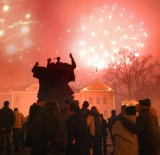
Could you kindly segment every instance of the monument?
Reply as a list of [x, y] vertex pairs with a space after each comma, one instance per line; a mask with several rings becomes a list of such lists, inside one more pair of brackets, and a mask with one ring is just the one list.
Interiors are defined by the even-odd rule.
[[38, 99], [45, 99], [43, 100], [48, 101], [52, 100], [57, 102], [60, 106], [60, 108], [63, 108], [64, 102], [67, 99], [73, 99], [73, 93], [74, 93], [68, 84], [69, 82], [74, 81], [75, 81], [74, 69], [76, 68], [76, 64], [73, 57], [71, 53], [70, 52], [71, 64], [61, 62], [60, 59], [60, 57], [54, 58], [58, 61], [54, 62], [50, 62], [52, 61], [51, 58], [48, 58], [47, 61], [47, 67], [39, 66], [39, 62], [36, 62], [32, 69], [33, 75], [33, 77], [37, 78], [39, 81], [39, 90], [37, 95]]

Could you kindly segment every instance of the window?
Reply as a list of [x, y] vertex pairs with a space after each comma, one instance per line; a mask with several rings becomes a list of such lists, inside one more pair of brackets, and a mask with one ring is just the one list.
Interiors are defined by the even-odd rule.
[[103, 97], [103, 104], [107, 104], [107, 100], [106, 97]]
[[92, 104], [93, 102], [93, 101], [92, 97], [89, 97], [89, 103]]
[[98, 96], [96, 99], [96, 103], [99, 104], [100, 104], [100, 98]]

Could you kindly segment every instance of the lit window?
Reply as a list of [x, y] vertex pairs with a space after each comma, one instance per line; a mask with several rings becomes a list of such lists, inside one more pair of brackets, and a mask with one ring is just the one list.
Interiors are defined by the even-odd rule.
[[103, 104], [107, 104], [107, 100], [106, 97], [103, 97]]

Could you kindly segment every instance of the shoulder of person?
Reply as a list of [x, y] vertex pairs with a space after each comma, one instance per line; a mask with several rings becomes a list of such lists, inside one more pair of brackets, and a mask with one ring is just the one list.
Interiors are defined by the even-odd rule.
[[12, 114], [13, 113], [15, 112], [13, 110], [9, 108], [9, 110]]

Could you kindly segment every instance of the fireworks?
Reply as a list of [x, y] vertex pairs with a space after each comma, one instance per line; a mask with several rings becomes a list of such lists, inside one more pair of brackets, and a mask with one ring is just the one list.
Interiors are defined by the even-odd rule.
[[[8, 62], [16, 67], [19, 62], [22, 69], [26, 68], [26, 62], [31, 67], [37, 60], [45, 64], [46, 62], [46, 58], [51, 57], [59, 56], [67, 60], [67, 53], [71, 52], [74, 56], [77, 64], [76, 73], [77, 78], [76, 81], [79, 86], [83, 81], [83, 77], [84, 73], [86, 81], [89, 80], [99, 78], [101, 70], [107, 67], [107, 64], [115, 60], [114, 56], [120, 49], [125, 48], [132, 50], [138, 51], [140, 49], [144, 48], [147, 36], [143, 22], [138, 20], [136, 14], [129, 12], [126, 8], [121, 8], [117, 5], [108, 4], [108, 6], [103, 6], [95, 8], [97, 5], [91, 2], [92, 7], [89, 2], [86, 4], [82, 2], [78, 1], [68, 5], [68, 2], [56, 1], [56, 3], [51, 0], [46, 3], [40, 0], [29, 2], [26, 0], [0, 0], [0, 46], [1, 54], [0, 52], [1, 62]], [[81, 6], [74, 10], [74, 4], [82, 4]], [[6, 64], [6, 68], [11, 69]], [[137, 51], [137, 56], [140, 54]], [[75, 11], [75, 14], [71, 13]]]
[[[1, 11], [0, 18], [0, 48], [3, 53], [1, 51], [1, 57], [4, 56], [4, 57], [13, 55], [17, 53], [26, 49], [32, 45], [32, 39], [29, 38], [29, 36], [31, 25], [33, 25], [37, 23], [36, 21], [32, 21], [31, 19], [31, 15], [30, 13], [26, 13], [25, 10], [21, 10], [23, 5], [20, 3], [17, 7], [16, 2], [11, 4], [11, 1], [2, 1], [0, 4], [1, 4], [0, 11]], [[19, 59], [23, 59], [22, 54], [19, 54]], [[19, 12], [19, 14], [17, 17], [17, 13]]]
[[144, 22], [140, 21], [137, 21], [134, 13], [129, 12], [124, 8], [119, 8], [117, 4], [112, 6], [105, 6], [102, 8], [95, 8], [90, 16], [82, 18], [81, 25], [79, 29], [76, 31], [78, 31], [78, 35], [76, 37], [77, 42], [74, 43], [74, 47], [76, 52], [80, 54], [79, 55], [81, 59], [80, 61], [89, 66], [99, 68], [105, 68], [110, 61], [114, 59], [114, 54], [118, 52], [120, 49], [137, 50], [141, 49], [144, 47], [146, 38], [148, 36], [143, 27]]

